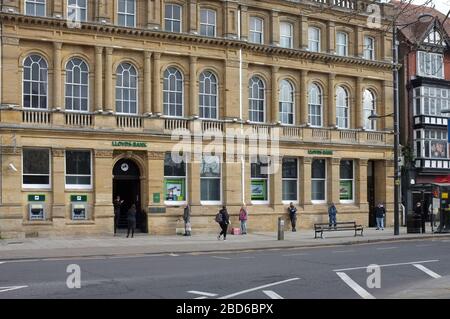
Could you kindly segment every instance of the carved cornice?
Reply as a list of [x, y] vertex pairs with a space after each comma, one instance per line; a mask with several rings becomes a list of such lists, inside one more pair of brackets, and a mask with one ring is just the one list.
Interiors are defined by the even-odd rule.
[[[98, 33], [110, 34], [111, 36], [142, 37], [146, 37], [158, 40], [171, 40], [175, 42], [189, 42], [192, 44], [224, 46], [230, 48], [242, 49], [259, 53], [268, 54], [290, 58], [299, 58], [314, 61], [320, 61], [326, 63], [343, 63], [355, 65], [385, 69], [392, 69], [392, 63], [381, 61], [374, 61], [356, 57], [348, 57], [338, 56], [333, 54], [310, 52], [306, 50], [284, 48], [267, 45], [260, 45], [237, 40], [222, 38], [212, 38], [189, 34], [167, 32], [135, 28], [128, 28], [112, 25], [108, 25], [92, 22], [83, 22], [79, 30], [83, 32], [92, 31]], [[64, 28], [68, 31], [74, 31], [74, 29], [68, 27], [66, 20], [47, 17], [38, 17], [7, 13], [0, 13], [0, 19], [4, 22], [11, 22], [15, 24], [19, 23], [46, 27]]]
[[113, 157], [113, 150], [95, 150], [94, 153], [95, 158], [108, 158], [112, 159]]
[[21, 155], [22, 148], [20, 147], [4, 146], [2, 147], [1, 148], [1, 153], [4, 155]]

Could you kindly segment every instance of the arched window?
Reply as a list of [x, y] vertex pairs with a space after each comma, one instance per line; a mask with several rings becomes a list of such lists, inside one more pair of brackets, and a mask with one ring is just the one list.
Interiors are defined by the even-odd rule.
[[293, 48], [293, 31], [294, 29], [292, 24], [287, 22], [283, 22], [281, 23], [280, 24], [280, 46], [284, 48]]
[[87, 64], [81, 59], [77, 58], [72, 58], [66, 65], [66, 72], [65, 95], [65, 109], [75, 111], [88, 111], [89, 109], [88, 94], [89, 82], [89, 72]]
[[44, 58], [34, 54], [29, 56], [24, 60], [23, 67], [23, 107], [28, 108], [47, 109], [48, 79], [48, 65]]
[[340, 128], [349, 128], [349, 102], [347, 90], [340, 86], [338, 86], [336, 90], [336, 123], [339, 129]]
[[281, 80], [280, 85], [279, 104], [280, 120], [282, 124], [289, 124], [294, 125], [294, 88], [292, 84], [287, 80]]
[[337, 55], [343, 56], [347, 56], [348, 54], [348, 34], [344, 32], [337, 32], [336, 35], [336, 51]]
[[322, 99], [322, 92], [320, 87], [317, 84], [313, 83], [309, 86], [308, 96], [309, 122], [311, 126], [315, 126], [319, 127], [323, 126], [323, 119], [322, 112], [323, 114]]
[[249, 120], [252, 122], [265, 122], [265, 86], [263, 80], [257, 76], [253, 76], [249, 82]]
[[183, 77], [181, 72], [177, 69], [173, 67], [170, 67], [165, 70], [164, 74], [163, 95], [164, 115], [168, 116], [179, 117], [183, 117], [183, 108], [184, 104], [183, 97]]
[[136, 69], [132, 64], [128, 63], [122, 63], [117, 67], [116, 78], [116, 113], [132, 114], [136, 114], [137, 112], [138, 101], [137, 97], [138, 77]]
[[210, 71], [205, 71], [200, 74], [199, 83], [199, 113], [200, 118], [209, 119], [218, 119], [218, 84], [216, 76]]
[[364, 93], [363, 98], [364, 124], [364, 128], [368, 130], [376, 130], [376, 121], [370, 120], [369, 117], [372, 113], [376, 111], [375, 99], [375, 95], [369, 90], [365, 90]]

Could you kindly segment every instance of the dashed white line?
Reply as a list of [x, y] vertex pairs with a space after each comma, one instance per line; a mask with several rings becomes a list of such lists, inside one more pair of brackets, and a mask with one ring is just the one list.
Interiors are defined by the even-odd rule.
[[204, 297], [213, 297], [217, 296], [217, 294], [205, 292], [197, 291], [188, 291], [188, 293], [193, 294], [200, 295]]
[[241, 291], [228, 295], [218, 298], [219, 299], [228, 299], [241, 295], [251, 292], [274, 286], [279, 285], [290, 282], [300, 280], [300, 278], [294, 278], [290, 279], [282, 281], [269, 284], [261, 286], [246, 290]]
[[413, 264], [413, 266], [424, 272], [433, 278], [437, 279], [442, 277], [440, 275], [436, 273], [431, 270], [420, 264]]
[[334, 251], [331, 253], [344, 253], [355, 252], [355, 250], [343, 250], [339, 251]]
[[212, 256], [212, 258], [218, 259], [229, 260], [232, 258], [226, 257]]
[[351, 288], [361, 297], [364, 299], [375, 299], [375, 297], [368, 292], [354, 281], [345, 273], [341, 272], [337, 272], [336, 274]]
[[0, 287], [0, 293], [10, 291], [17, 290], [29, 287], [27, 286], [13, 286], [9, 287]]
[[172, 253], [170, 254], [169, 255], [169, 256], [176, 257], [180, 256], [177, 254]]
[[294, 254], [291, 254], [283, 255], [283, 257], [300, 256], [305, 256], [310, 254], [307, 253], [298, 253]]
[[398, 247], [382, 247], [378, 248], [375, 249], [379, 250], [389, 250], [398, 249]]
[[273, 291], [270, 291], [266, 290], [262, 292], [272, 299], [276, 300], [277, 299], [285, 299]]
[[[419, 264], [428, 263], [439, 262], [439, 260], [428, 260], [424, 261], [420, 261], [401, 263], [391, 264], [379, 265], [379, 267], [388, 267], [406, 265]], [[362, 266], [364, 267], [359, 267], [340, 269], [334, 270], [332, 270], [336, 272], [353, 270], [366, 269], [367, 269], [367, 266]]]
[[203, 300], [209, 298], [204, 296], [202, 297], [198, 297], [193, 299], [199, 300]]

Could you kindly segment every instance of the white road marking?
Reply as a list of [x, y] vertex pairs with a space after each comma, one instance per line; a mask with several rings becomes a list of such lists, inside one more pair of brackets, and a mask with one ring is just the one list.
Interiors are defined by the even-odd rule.
[[285, 299], [273, 291], [268, 291], [266, 290], [262, 292], [272, 299]]
[[227, 257], [223, 257], [213, 256], [211, 257], [217, 259], [229, 260], [232, 258]]
[[27, 286], [13, 286], [9, 287], [0, 287], [0, 293], [10, 291], [17, 290], [29, 287]]
[[198, 297], [193, 299], [199, 300], [203, 300], [209, 298], [204, 296], [202, 297]]
[[290, 282], [300, 280], [300, 278], [294, 278], [283, 281], [277, 282], [270, 284], [265, 285], [242, 291], [241, 291], [228, 295], [218, 298], [219, 299], [228, 299], [251, 292], [274, 286], [279, 285]]
[[0, 265], [6, 263], [4, 262], [0, 262]]
[[416, 245], [416, 247], [426, 247], [433, 246], [433, 244], [419, 244], [421, 245]]
[[209, 297], [214, 297], [218, 295], [216, 294], [206, 292], [196, 291], [188, 291], [188, 293], [193, 294]]
[[341, 272], [337, 272], [336, 274], [351, 288], [361, 297], [364, 299], [377, 299], [354, 281], [345, 273]]
[[180, 256], [177, 254], [172, 253], [170, 254], [169, 255], [169, 256], [176, 257]]
[[442, 277], [440, 275], [436, 273], [431, 270], [420, 264], [413, 264], [413, 266], [424, 272], [433, 278], [437, 279]]
[[334, 251], [331, 253], [344, 253], [355, 252], [355, 250], [343, 250], [339, 251]]
[[237, 259], [254, 259], [257, 257], [252, 256], [249, 256], [245, 257], [240, 257]]
[[[426, 261], [421, 261], [411, 262], [401, 263], [391, 264], [379, 265], [379, 267], [388, 267], [406, 265], [419, 264], [426, 263], [439, 262], [439, 260], [428, 260]], [[338, 272], [343, 271], [356, 270], [363, 269], [367, 269], [367, 266], [362, 266], [364, 267], [356, 267], [352, 268], [338, 269], [332, 271]]]
[[398, 247], [382, 247], [378, 248], [375, 249], [379, 250], [389, 250], [398, 249]]
[[295, 254], [291, 254], [283, 255], [283, 257], [299, 256], [301, 256], [310, 255], [307, 253], [297, 253]]

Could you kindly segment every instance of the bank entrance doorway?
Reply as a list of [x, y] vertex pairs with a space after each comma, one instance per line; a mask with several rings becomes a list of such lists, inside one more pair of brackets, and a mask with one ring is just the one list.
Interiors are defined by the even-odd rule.
[[119, 195], [124, 202], [121, 206], [118, 224], [118, 230], [126, 230], [128, 225], [127, 218], [127, 213], [131, 206], [135, 203], [137, 212], [136, 217], [136, 231], [147, 232], [146, 225], [147, 223], [145, 214], [142, 209], [141, 194], [141, 186], [140, 171], [138, 166], [132, 159], [120, 159], [115, 165], [113, 169], [113, 200]]

